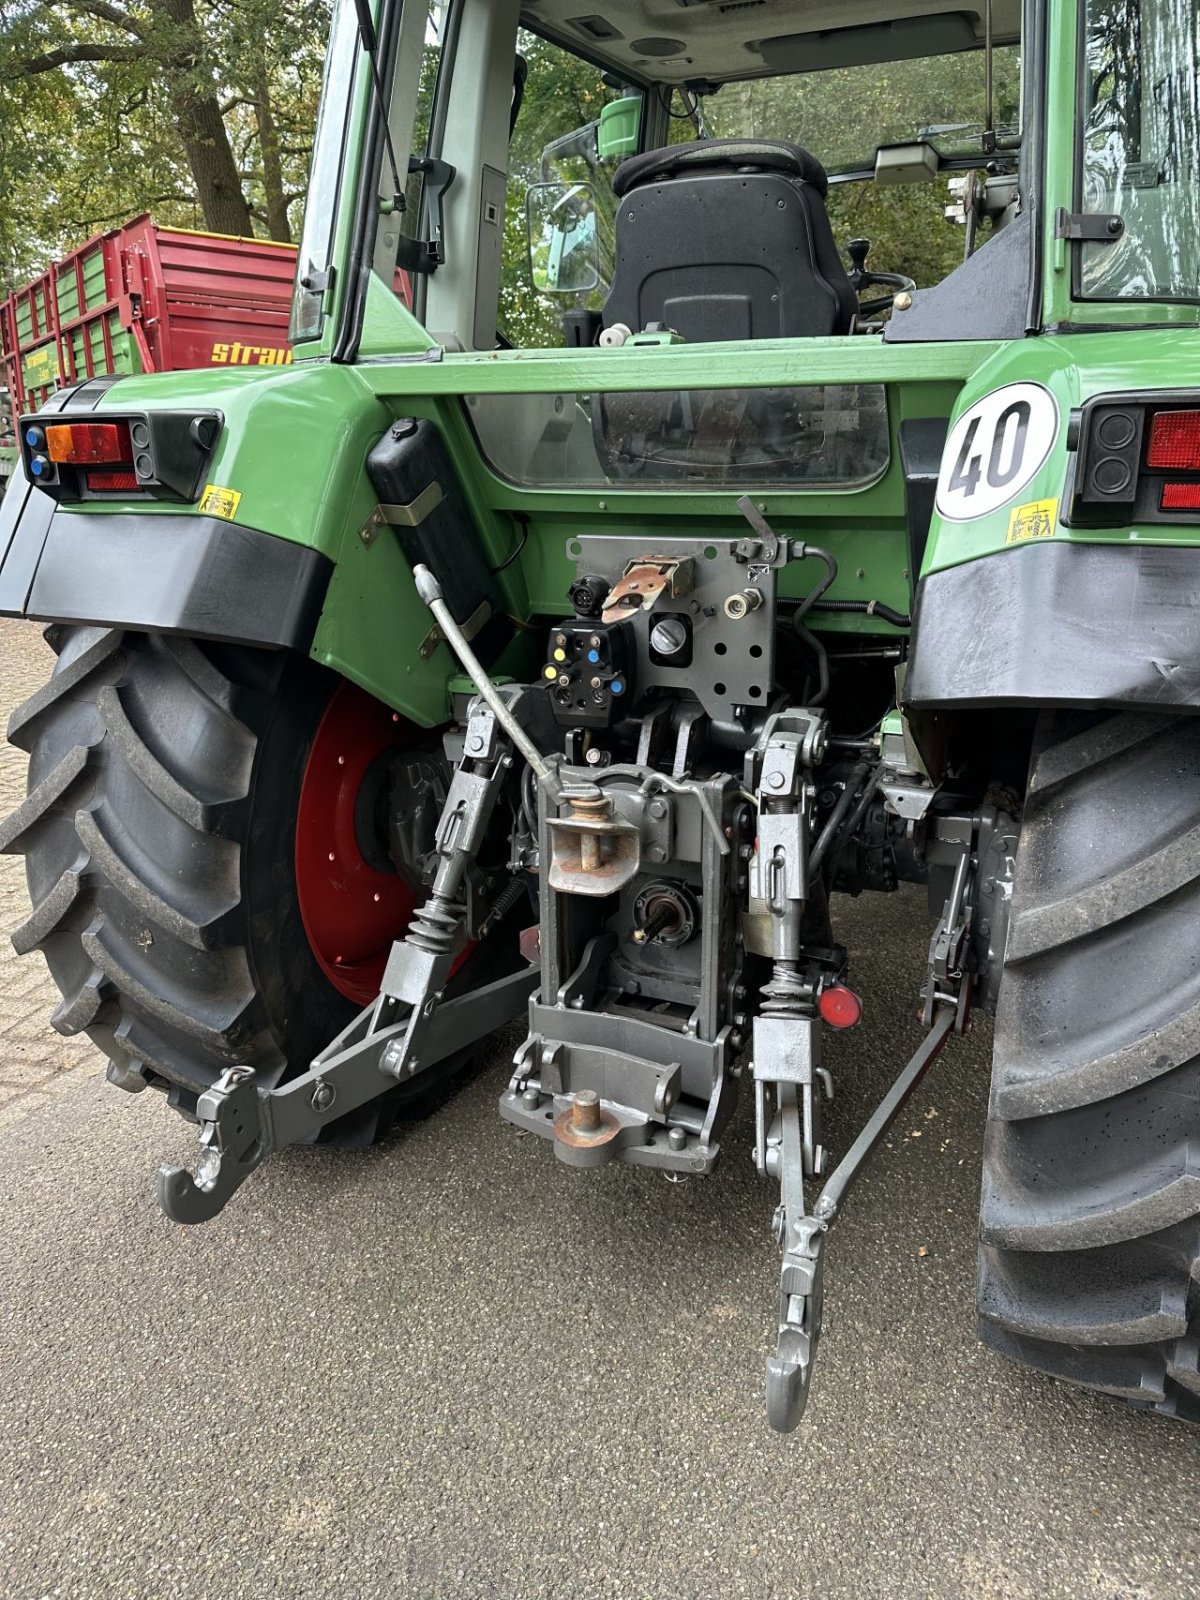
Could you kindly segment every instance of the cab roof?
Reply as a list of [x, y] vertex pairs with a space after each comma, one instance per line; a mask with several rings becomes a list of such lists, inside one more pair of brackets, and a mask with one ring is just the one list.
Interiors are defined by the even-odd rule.
[[[632, 82], [720, 82], [939, 55], [982, 47], [985, 31], [983, 0], [965, 6], [958, 0], [802, 0], [590, 0], [548, 0], [528, 0], [522, 11], [528, 26], [584, 51]], [[1021, 0], [995, 0], [993, 26], [996, 43], [1014, 43], [1020, 36]]]

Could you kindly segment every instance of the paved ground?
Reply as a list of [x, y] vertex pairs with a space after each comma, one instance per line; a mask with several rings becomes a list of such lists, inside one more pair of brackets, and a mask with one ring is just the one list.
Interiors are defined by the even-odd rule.
[[[827, 1330], [808, 1424], [787, 1441], [769, 1435], [761, 1418], [761, 1361], [770, 1340], [778, 1257], [766, 1231], [774, 1199], [748, 1163], [748, 1120], [740, 1118], [717, 1176], [678, 1187], [628, 1168], [573, 1174], [495, 1118], [506, 1053], [446, 1111], [367, 1156], [293, 1151], [256, 1176], [222, 1219], [195, 1234], [175, 1230], [155, 1211], [152, 1174], [163, 1155], [191, 1158], [192, 1137], [156, 1097], [124, 1098], [36, 1021], [52, 1004], [39, 965], [0, 958], [0, 1009], [8, 1125], [0, 1130], [0, 1595], [5, 1600], [193, 1600], [594, 1597], [715, 1600], [736, 1596], [1049, 1600], [1193, 1600], [1200, 1571], [1200, 1434], [1037, 1379], [984, 1354], [973, 1339], [974, 1231], [988, 1043], [984, 1028], [942, 1061], [840, 1222], [829, 1260]], [[862, 1030], [835, 1043], [835, 1148], [878, 1095], [896, 1058], [888, 1032], [916, 1041], [910, 1006], [926, 933], [916, 896], [849, 907], [844, 923], [870, 1009]], [[7, 707], [45, 670], [40, 642], [0, 627], [0, 684]], [[0, 907], [9, 925], [21, 916], [18, 866], [0, 859]]]
[[[78, 1076], [95, 1057], [86, 1039], [65, 1040], [48, 1028], [47, 1019], [58, 999], [41, 961], [17, 958], [9, 943], [9, 934], [29, 914], [21, 860], [0, 857], [0, 1034], [4, 1040], [0, 1070], [0, 1127], [50, 1098]], [[0, 619], [0, 727], [7, 719], [9, 712], [50, 674], [54, 658], [36, 626]], [[7, 814], [24, 798], [26, 756], [0, 740], [0, 814]]]

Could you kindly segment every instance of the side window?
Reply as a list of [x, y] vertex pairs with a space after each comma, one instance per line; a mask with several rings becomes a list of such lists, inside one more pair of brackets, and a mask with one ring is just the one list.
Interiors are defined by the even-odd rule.
[[622, 159], [637, 151], [641, 117], [641, 99], [606, 84], [599, 67], [524, 29], [517, 45], [526, 70], [510, 145], [499, 325], [504, 338], [514, 347], [558, 347], [567, 342], [564, 317], [572, 312], [601, 311], [614, 270], [615, 204], [611, 181]]
[[1125, 227], [1117, 242], [1084, 243], [1081, 253], [1081, 287], [1085, 298], [1200, 299], [1198, 152], [1200, 145], [1200, 101], [1196, 87], [1200, 70], [1200, 25], [1194, 0], [1088, 0], [1086, 11], [1085, 120], [1081, 143], [1084, 210], [1120, 214]]

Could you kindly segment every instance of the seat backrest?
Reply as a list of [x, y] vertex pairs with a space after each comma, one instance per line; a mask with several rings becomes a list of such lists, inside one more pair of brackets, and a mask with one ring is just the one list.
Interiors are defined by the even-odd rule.
[[829, 181], [818, 160], [797, 146], [775, 141], [709, 140], [667, 148], [629, 159], [618, 169], [613, 186], [618, 199], [616, 269], [605, 311], [605, 326], [624, 324], [637, 333], [656, 323], [674, 330], [690, 342], [847, 334], [858, 303], [835, 244], [825, 202]]

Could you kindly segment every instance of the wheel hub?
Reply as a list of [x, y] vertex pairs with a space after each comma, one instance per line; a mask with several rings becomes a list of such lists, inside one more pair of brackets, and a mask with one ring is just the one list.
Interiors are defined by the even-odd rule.
[[344, 681], [334, 694], [317, 729], [302, 782], [296, 832], [295, 862], [297, 893], [304, 926], [315, 957], [326, 977], [347, 999], [365, 1007], [377, 996], [391, 945], [405, 930], [417, 903], [417, 885], [386, 864], [387, 843], [364, 850], [362, 795], [383, 757], [412, 745], [416, 730], [406, 720], [353, 684]]

